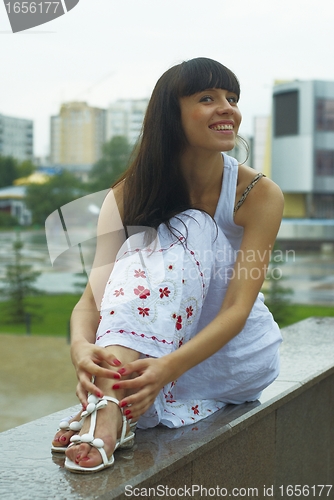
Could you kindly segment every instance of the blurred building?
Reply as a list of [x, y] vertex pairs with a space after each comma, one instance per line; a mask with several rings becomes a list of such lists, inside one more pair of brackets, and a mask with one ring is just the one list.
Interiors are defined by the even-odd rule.
[[285, 208], [284, 217], [294, 218], [321, 219], [334, 219], [334, 82], [318, 81], [296, 81], [275, 84], [273, 91], [272, 142], [272, 178], [281, 187], [285, 197]]
[[15, 217], [20, 225], [30, 225], [32, 221], [32, 215], [30, 210], [26, 207], [25, 202], [26, 190], [26, 186], [8, 186], [10, 187], [0, 188], [0, 212], [3, 212]]
[[252, 165], [254, 169], [265, 174], [266, 176], [271, 177], [271, 117], [267, 116], [259, 116], [254, 118], [254, 122], [253, 151], [252, 157], [253, 161]]
[[0, 114], [0, 156], [11, 156], [20, 161], [29, 160], [33, 160], [33, 122], [32, 120], [7, 116]]
[[140, 134], [148, 102], [148, 99], [126, 100], [121, 99], [110, 104], [107, 113], [106, 136], [108, 141], [115, 136], [125, 136], [131, 145], [135, 144]]
[[84, 178], [91, 168], [93, 164], [101, 158], [102, 152], [102, 147], [106, 140], [106, 110], [90, 106], [85, 102], [70, 102], [62, 104], [59, 114], [51, 117], [50, 138], [50, 162], [52, 165], [61, 166]]

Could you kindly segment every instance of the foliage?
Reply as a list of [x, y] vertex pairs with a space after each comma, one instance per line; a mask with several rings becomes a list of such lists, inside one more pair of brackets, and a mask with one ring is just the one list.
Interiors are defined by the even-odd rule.
[[89, 177], [90, 191], [94, 192], [110, 188], [113, 183], [118, 179], [125, 170], [129, 161], [131, 150], [132, 149], [126, 137], [120, 136], [113, 136], [110, 141], [104, 144], [102, 157], [98, 162], [94, 164], [90, 173]]
[[64, 170], [59, 174], [52, 177], [46, 182], [43, 184], [32, 184], [27, 187], [26, 198], [26, 206], [32, 211], [33, 223], [41, 225], [44, 225], [46, 218], [54, 211], [72, 201], [86, 194], [86, 189], [83, 183], [68, 171]]
[[21, 323], [25, 321], [28, 312], [25, 300], [27, 296], [39, 294], [39, 290], [33, 286], [33, 284], [41, 273], [32, 270], [32, 266], [23, 263], [22, 251], [23, 245], [18, 233], [17, 238], [13, 243], [14, 261], [12, 264], [7, 265], [4, 281], [4, 287], [1, 291], [1, 295], [4, 295], [8, 300], [7, 305], [7, 309], [5, 312], [5, 319], [10, 322]]
[[0, 227], [4, 228], [5, 227], [13, 227], [18, 225], [18, 221], [17, 218], [6, 212], [4, 212], [0, 211]]
[[19, 162], [17, 168], [17, 172], [18, 178], [24, 177], [28, 177], [30, 175], [34, 172], [36, 167], [35, 166], [30, 160], [25, 160], [21, 162]]
[[18, 166], [18, 162], [14, 158], [10, 156], [0, 156], [0, 188], [7, 187], [12, 185], [14, 180], [19, 176]]

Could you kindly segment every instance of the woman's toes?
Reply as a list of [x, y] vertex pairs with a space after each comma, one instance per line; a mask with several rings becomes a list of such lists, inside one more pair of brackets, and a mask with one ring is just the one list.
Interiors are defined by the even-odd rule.
[[59, 446], [59, 447], [68, 445], [70, 441], [70, 438], [73, 436], [74, 432], [70, 431], [65, 431], [67, 432], [61, 431], [55, 435], [53, 442], [54, 447], [55, 446]]

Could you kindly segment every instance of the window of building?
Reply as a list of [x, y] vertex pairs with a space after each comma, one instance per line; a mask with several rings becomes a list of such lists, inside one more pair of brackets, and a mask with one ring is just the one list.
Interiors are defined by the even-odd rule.
[[285, 92], [274, 94], [274, 137], [297, 135], [299, 132], [299, 94], [298, 90]]
[[325, 131], [334, 131], [334, 99], [317, 99], [316, 104], [316, 130]]
[[317, 150], [315, 156], [315, 171], [316, 175], [323, 176], [334, 176], [334, 150]]
[[314, 211], [313, 218], [322, 218], [329, 219], [334, 218], [334, 194], [315, 194], [313, 200], [313, 205]]

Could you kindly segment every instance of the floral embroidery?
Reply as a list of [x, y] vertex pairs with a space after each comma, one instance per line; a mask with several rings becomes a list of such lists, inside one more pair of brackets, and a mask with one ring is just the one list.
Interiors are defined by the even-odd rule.
[[190, 306], [186, 308], [187, 319], [191, 316], [193, 315], [193, 308], [194, 307]]
[[145, 271], [144, 271], [140, 269], [134, 271], [134, 277], [137, 278], [146, 278]]
[[170, 291], [168, 288], [169, 287], [164, 287], [166, 288], [160, 288], [159, 290], [160, 294], [160, 298], [163, 298], [164, 296], [169, 297]]
[[169, 265], [168, 268], [169, 270], [173, 270], [173, 265]]
[[148, 308], [144, 308], [138, 307], [139, 314], [143, 316], [143, 317], [148, 316], [149, 316], [149, 313], [150, 309]]
[[113, 310], [112, 310], [110, 311], [110, 315], [112, 315], [116, 312]]
[[149, 295], [150, 297], [150, 291], [143, 286], [141, 285], [138, 286], [138, 287], [134, 289], [134, 293], [139, 296], [140, 299], [146, 299]]
[[180, 315], [176, 315], [175, 313], [172, 315], [173, 319], [176, 319], [176, 329], [178, 330], [182, 329], [182, 316]]
[[199, 414], [198, 405], [196, 405], [191, 408], [196, 416], [197, 415]]
[[124, 296], [124, 292], [123, 288], [118, 289], [120, 290], [115, 290], [114, 295], [117, 297], [122, 296], [120, 295]]

